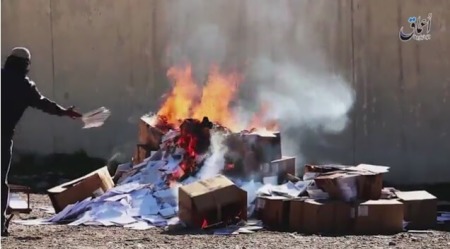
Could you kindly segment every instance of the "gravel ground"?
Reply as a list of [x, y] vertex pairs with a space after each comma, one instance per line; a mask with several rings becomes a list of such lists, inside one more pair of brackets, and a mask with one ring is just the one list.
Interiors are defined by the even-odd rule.
[[[152, 229], [144, 231], [129, 230], [122, 228], [81, 226], [76, 228], [65, 225], [51, 225], [27, 226], [11, 223], [10, 228], [11, 236], [1, 239], [1, 248], [66, 248], [109, 248], [205, 248], [300, 248], [319, 248], [323, 249], [330, 248], [416, 248], [450, 248], [450, 232], [433, 231], [428, 234], [420, 234], [402, 233], [391, 236], [340, 236], [336, 237], [316, 236], [307, 236], [296, 234], [278, 232], [260, 231], [254, 234], [230, 236], [217, 236], [200, 232], [168, 233], [160, 229]], [[47, 195], [31, 195], [33, 211], [30, 215], [22, 215], [23, 219], [49, 217], [47, 213], [37, 208], [51, 205]]]

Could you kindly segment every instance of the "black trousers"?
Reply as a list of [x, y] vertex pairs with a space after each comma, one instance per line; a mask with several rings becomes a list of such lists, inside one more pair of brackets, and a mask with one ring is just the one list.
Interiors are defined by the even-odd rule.
[[5, 228], [6, 216], [5, 212], [8, 205], [9, 197], [9, 188], [7, 184], [9, 169], [10, 171], [10, 167], [12, 152], [12, 144], [13, 146], [12, 140], [8, 137], [2, 137], [1, 156], [1, 216], [1, 228], [3, 232]]

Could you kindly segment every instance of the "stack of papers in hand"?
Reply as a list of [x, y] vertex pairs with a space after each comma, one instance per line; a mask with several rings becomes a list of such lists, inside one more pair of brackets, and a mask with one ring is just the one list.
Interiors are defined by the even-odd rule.
[[104, 107], [102, 107], [97, 109], [90, 112], [84, 114], [81, 119], [84, 123], [84, 129], [102, 126], [105, 121], [111, 114], [111, 112], [107, 109]]

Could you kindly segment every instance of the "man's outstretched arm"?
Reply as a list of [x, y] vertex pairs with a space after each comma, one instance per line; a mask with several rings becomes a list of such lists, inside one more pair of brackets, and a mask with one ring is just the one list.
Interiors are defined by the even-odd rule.
[[69, 108], [64, 108], [52, 101], [47, 98], [41, 94], [34, 83], [30, 81], [30, 106], [38, 109], [49, 114], [61, 116], [68, 116], [72, 118], [77, 118], [81, 117], [81, 114], [73, 110], [73, 107]]

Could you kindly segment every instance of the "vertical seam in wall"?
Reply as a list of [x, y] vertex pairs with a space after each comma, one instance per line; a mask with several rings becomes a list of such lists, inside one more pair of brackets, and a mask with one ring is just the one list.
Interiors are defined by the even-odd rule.
[[[404, 154], [405, 152], [406, 146], [405, 142], [406, 140], [404, 128], [404, 102], [404, 83], [403, 85], [404, 79], [403, 69], [402, 46], [402, 40], [401, 42], [399, 38], [397, 41], [398, 45], [399, 61], [399, 83], [398, 81], [399, 92], [398, 96], [399, 98], [400, 120], [400, 154]], [[397, 7], [398, 26], [401, 27], [402, 16], [401, 13], [401, 2], [397, 0]], [[403, 155], [402, 157], [401, 164], [402, 168], [405, 164], [405, 160]], [[407, 177], [407, 178], [411, 177], [410, 173]], [[406, 179], [406, 182], [410, 180]]]
[[[54, 49], [54, 43], [53, 24], [53, 13], [52, 8], [53, 10], [53, 6], [52, 4], [53, 0], [49, 0], [49, 5], [50, 31], [51, 53], [52, 76], [52, 98], [55, 99], [55, 76]], [[52, 132], [52, 148], [54, 154], [56, 151], [56, 139], [54, 131], [55, 131], [54, 127], [54, 122], [52, 122], [51, 125], [53, 127]]]
[[351, 62], [352, 84], [355, 92], [355, 105], [353, 111], [352, 133], [353, 151], [353, 164], [356, 164], [356, 133], [357, 111], [356, 107], [357, 103], [357, 88], [356, 81], [355, 60], [354, 45], [355, 47], [354, 38], [354, 0], [351, 0], [350, 4], [351, 4], [350, 8], [351, 14]]
[[155, 66], [158, 64], [154, 63], [157, 61], [159, 54], [157, 53], [158, 31], [157, 23], [158, 21], [157, 11], [158, 5], [158, 1], [153, 1], [152, 4], [152, 19], [151, 46], [151, 57], [150, 64], [152, 68], [151, 73], [152, 73], [151, 78], [152, 80], [151, 85], [152, 83], [151, 92], [152, 90], [151, 96], [155, 99], [157, 99], [156, 93], [158, 87], [157, 82], [159, 70], [160, 69]]

